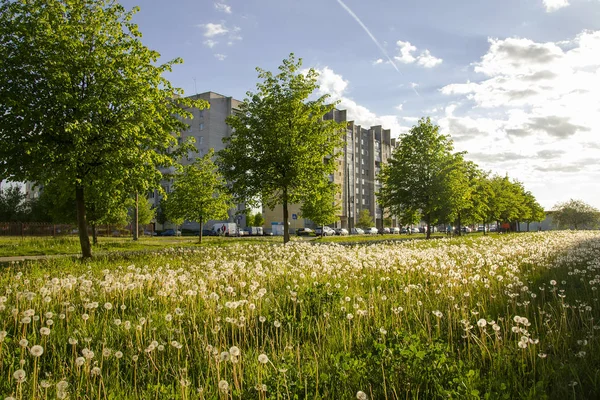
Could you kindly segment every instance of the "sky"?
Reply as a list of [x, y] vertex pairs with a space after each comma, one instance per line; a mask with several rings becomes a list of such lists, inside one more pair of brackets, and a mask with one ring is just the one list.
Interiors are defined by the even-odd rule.
[[392, 130], [393, 138], [407, 133], [420, 117], [428, 117], [453, 139], [455, 150], [467, 152], [466, 158], [475, 162], [484, 170], [521, 181], [547, 211], [558, 203], [574, 197], [600, 209], [600, 0], [419, 0], [217, 0], [122, 0], [126, 9], [138, 5], [142, 9], [133, 17], [143, 34], [142, 41], [146, 46], [159, 52], [164, 62], [181, 56], [185, 63], [175, 66], [167, 78], [188, 95], [211, 91], [243, 100], [247, 92], [255, 90], [258, 81], [256, 67], [274, 71], [291, 52], [303, 59], [303, 66], [319, 71], [320, 93], [327, 93], [340, 102], [338, 108], [348, 110], [348, 119], [364, 126], [381, 125]]

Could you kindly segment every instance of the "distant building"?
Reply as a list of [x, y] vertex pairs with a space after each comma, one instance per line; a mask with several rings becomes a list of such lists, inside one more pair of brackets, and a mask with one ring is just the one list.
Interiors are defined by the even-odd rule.
[[[396, 144], [396, 140], [391, 138], [391, 131], [380, 126], [364, 127], [347, 120], [347, 111], [334, 109], [323, 118], [347, 123], [346, 133], [343, 148], [337, 150], [341, 153], [336, 161], [338, 169], [328, 178], [333, 182], [339, 185], [341, 190], [336, 199], [340, 206], [339, 220], [332, 227], [351, 229], [356, 225], [360, 212], [365, 209], [369, 210], [376, 227], [380, 228], [384, 226], [384, 220], [387, 215], [378, 203], [376, 194], [381, 188], [381, 183], [376, 179], [382, 166], [391, 156]], [[316, 227], [310, 220], [300, 218], [300, 204], [292, 204], [288, 206], [290, 218], [290, 230], [306, 227]], [[279, 224], [283, 221], [282, 206], [277, 206], [273, 210], [263, 207], [263, 213], [266, 228], [270, 228], [272, 223]], [[397, 226], [396, 221], [392, 220], [392, 226]], [[293, 213], [297, 216], [296, 220], [292, 219]]]
[[[210, 103], [210, 108], [202, 110], [194, 109], [188, 110], [193, 114], [193, 119], [184, 120], [190, 127], [186, 130], [181, 132], [181, 140], [191, 137], [195, 138], [195, 146], [197, 153], [190, 152], [189, 156], [189, 160], [179, 160], [184, 166], [194, 162], [195, 158], [204, 156], [211, 147], [217, 152], [224, 149], [223, 139], [231, 134], [231, 129], [225, 122], [227, 117], [239, 111], [240, 101], [233, 98], [209, 91], [188, 97], [195, 100], [204, 100]], [[245, 205], [238, 205], [237, 209], [230, 210], [228, 222], [235, 222], [242, 226], [246, 226], [245, 215], [235, 216], [236, 212], [243, 209]], [[161, 197], [156, 190], [149, 194], [149, 198], [154, 205], [158, 206], [160, 202]], [[163, 181], [161, 185], [167, 194], [172, 191], [172, 181]], [[199, 229], [199, 224], [196, 222], [188, 222], [183, 225], [183, 229]], [[212, 226], [212, 221], [207, 221], [205, 226]], [[162, 172], [175, 172], [172, 170], [166, 170]]]

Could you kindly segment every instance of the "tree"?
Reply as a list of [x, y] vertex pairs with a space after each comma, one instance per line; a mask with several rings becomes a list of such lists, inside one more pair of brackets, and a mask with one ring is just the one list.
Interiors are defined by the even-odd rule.
[[167, 205], [166, 209], [168, 218], [172, 221], [198, 221], [200, 226], [199, 233], [199, 242], [202, 243], [202, 227], [205, 221], [212, 219], [220, 219], [227, 218], [227, 211], [233, 204], [223, 179], [212, 160], [214, 153], [212, 149], [208, 153], [197, 159], [194, 163], [180, 168], [180, 172], [174, 176], [173, 191], [169, 195], [166, 201]]
[[206, 103], [180, 97], [183, 92], [175, 88], [163, 77], [180, 59], [157, 65], [160, 55], [141, 44], [139, 28], [130, 21], [139, 8], [128, 11], [112, 0], [34, 0], [22, 1], [0, 0], [0, 116], [0, 174], [12, 180], [33, 181], [43, 184], [55, 179], [66, 190], [74, 190], [82, 257], [87, 258], [92, 256], [87, 229], [87, 208], [91, 191], [108, 192], [127, 186], [133, 192], [146, 192], [152, 187], [157, 187], [162, 176], [158, 167], [169, 167], [192, 147], [185, 141], [177, 147], [176, 132], [186, 128], [183, 118], [192, 118], [186, 107], [204, 108]]
[[27, 205], [26, 196], [19, 186], [16, 185], [12, 185], [5, 188], [0, 189], [0, 221], [4, 222], [23, 221], [27, 212]]
[[313, 100], [308, 100], [317, 88], [317, 72], [311, 68], [305, 73], [300, 72], [302, 61], [291, 54], [280, 67], [277, 75], [257, 67], [259, 79], [263, 82], [257, 83], [257, 93], [248, 92], [237, 113], [227, 118], [227, 123], [233, 131], [230, 137], [224, 139], [226, 148], [219, 153], [217, 162], [223, 175], [231, 185], [236, 200], [256, 206], [259, 202], [272, 209], [279, 204], [283, 205], [284, 244], [290, 240], [288, 223], [289, 217], [288, 205], [300, 202], [302, 198], [314, 195], [322, 179], [335, 171], [336, 149], [342, 147], [346, 124], [323, 119], [324, 116], [335, 107], [335, 103], [326, 104], [329, 96], [325, 95]]
[[380, 203], [394, 214], [399, 216], [403, 214], [412, 215], [420, 213], [427, 224], [427, 238], [429, 239], [432, 231], [431, 226], [440, 219], [444, 219], [449, 208], [447, 204], [448, 184], [448, 176], [453, 167], [452, 142], [448, 137], [439, 133], [439, 127], [431, 123], [429, 118], [422, 118], [407, 134], [400, 137], [398, 146], [386, 165], [384, 165], [379, 175], [382, 184], [382, 188], [378, 196]]
[[319, 226], [323, 226], [331, 224], [338, 220], [338, 215], [340, 211], [340, 204], [335, 202], [335, 196], [339, 190], [339, 186], [326, 180], [324, 180], [315, 194], [308, 196], [304, 199], [300, 210], [303, 217], [309, 219]]
[[525, 203], [528, 210], [527, 214], [522, 220], [527, 223], [527, 230], [529, 233], [530, 222], [541, 222], [546, 218], [546, 214], [543, 208], [537, 201], [531, 192], [527, 191], [525, 194]]
[[[152, 220], [156, 217], [156, 209], [153, 208], [152, 205], [148, 199], [141, 197], [138, 202], [138, 224], [144, 225], [150, 224]], [[132, 205], [128, 211], [128, 222], [134, 225], [134, 206]]]
[[551, 216], [554, 224], [556, 224], [559, 229], [596, 229], [600, 223], [600, 211], [594, 207], [585, 203], [581, 200], [570, 199], [569, 201], [556, 204], [553, 209]]
[[250, 211], [248, 211], [246, 215], [246, 225], [250, 227], [256, 226], [255, 223], [255, 214], [254, 214]]
[[366, 229], [374, 226], [374, 222], [369, 210], [368, 209], [364, 209], [360, 211], [359, 216], [358, 223], [357, 221], [356, 226], [362, 229]]
[[262, 227], [265, 222], [265, 220], [261, 212], [254, 215], [254, 217], [253, 226], [260, 227]]

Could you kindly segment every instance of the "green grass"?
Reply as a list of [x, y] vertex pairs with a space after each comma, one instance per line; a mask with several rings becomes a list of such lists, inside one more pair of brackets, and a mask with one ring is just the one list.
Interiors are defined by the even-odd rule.
[[[80, 254], [80, 245], [78, 237], [72, 236], [62, 237], [0, 237], [0, 257], [49, 255], [61, 255]], [[174, 247], [198, 247], [198, 237], [185, 236], [183, 237], [142, 237], [137, 241], [127, 238], [98, 237], [98, 244], [92, 247], [93, 253], [151, 251]], [[238, 238], [218, 237], [204, 237], [202, 246], [219, 246], [240, 243], [249, 244], [259, 242], [275, 242], [282, 241], [282, 237], [242, 237]]]
[[[43, 399], [62, 397], [94, 399], [351, 399], [364, 396], [369, 399], [568, 399], [600, 399], [600, 354], [598, 288], [600, 281], [600, 234], [591, 232], [545, 232], [528, 234], [376, 243], [367, 246], [298, 241], [284, 246], [270, 242], [230, 241], [228, 245], [176, 246], [137, 255], [102, 257], [86, 262], [67, 258], [10, 264], [0, 275], [0, 398]], [[35, 344], [44, 348], [39, 358], [30, 352]], [[24, 373], [27, 379], [19, 383], [19, 373]]]

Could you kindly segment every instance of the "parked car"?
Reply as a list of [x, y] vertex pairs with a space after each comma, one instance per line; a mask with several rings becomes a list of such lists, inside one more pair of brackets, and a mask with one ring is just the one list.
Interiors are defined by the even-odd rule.
[[336, 228], [335, 231], [336, 235], [340, 236], [344, 236], [349, 234], [348, 230], [344, 228]]
[[467, 226], [463, 226], [461, 229], [463, 233], [470, 233], [472, 232], [471, 228]]
[[273, 236], [273, 233], [271, 228], [268, 228], [263, 230], [263, 236]]
[[489, 230], [488, 228], [482, 225], [480, 225], [479, 227], [478, 225], [477, 231], [480, 232], [488, 232]]
[[146, 230], [142, 233], [146, 236], [155, 236], [158, 234], [154, 231], [150, 231]]
[[243, 232], [245, 232], [245, 235], [252, 236], [263, 236], [264, 234], [263, 228], [261, 227], [248, 227], [244, 228]]
[[378, 229], [375, 227], [370, 227], [372, 228], [367, 228], [365, 231], [366, 235], [367, 234], [375, 235], [378, 234]]
[[315, 232], [312, 229], [308, 228], [298, 228], [296, 232], [297, 236], [309, 236]]
[[394, 234], [399, 234], [401, 233], [401, 229], [398, 227], [394, 227], [390, 229], [391, 233]]
[[320, 227], [316, 228], [314, 232], [317, 236], [331, 236], [335, 235], [335, 231], [331, 228], [327, 226], [326, 226], [322, 228]]
[[411, 233], [420, 233], [420, 231], [418, 227], [413, 227], [408, 229], [412, 230], [411, 231]]
[[378, 231], [379, 234], [390, 234], [391, 232], [390, 228], [386, 227], [382, 228], [381, 227]]
[[158, 236], [181, 236], [181, 231], [179, 230], [175, 231], [174, 229], [167, 229], [159, 234]]
[[359, 228], [352, 228], [351, 233], [353, 235], [361, 235], [365, 233], [363, 229]]
[[215, 232], [213, 230], [209, 229], [203, 229], [202, 231], [202, 235], [205, 236], [215, 236]]

